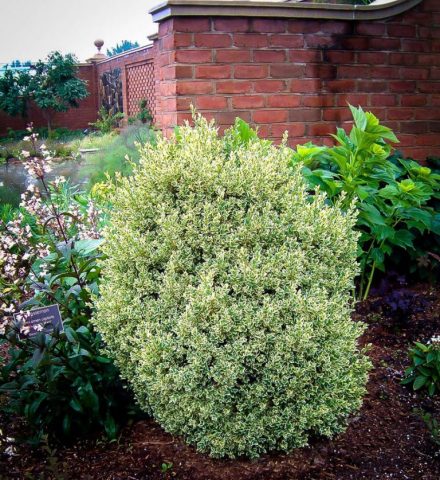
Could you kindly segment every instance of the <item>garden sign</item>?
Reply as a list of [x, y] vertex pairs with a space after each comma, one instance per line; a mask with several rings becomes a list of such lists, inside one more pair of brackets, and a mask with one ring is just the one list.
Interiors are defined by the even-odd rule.
[[21, 333], [31, 338], [41, 332], [44, 333], [50, 333], [54, 331], [60, 332], [64, 330], [63, 324], [58, 304], [36, 308], [22, 313], [13, 314], [16, 321], [22, 323]]

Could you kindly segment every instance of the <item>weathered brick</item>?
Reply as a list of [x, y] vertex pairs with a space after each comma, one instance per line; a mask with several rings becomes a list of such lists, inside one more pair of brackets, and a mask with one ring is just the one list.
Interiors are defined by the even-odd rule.
[[389, 36], [402, 37], [415, 37], [416, 35], [416, 27], [412, 25], [393, 24], [389, 24], [387, 28], [388, 34]]
[[252, 92], [252, 83], [249, 81], [217, 81], [216, 84], [216, 93], [231, 94], [244, 94]]
[[334, 106], [335, 102], [335, 97], [332, 93], [331, 95], [306, 95], [302, 97], [303, 102], [303, 106], [308, 107], [327, 107]]
[[209, 63], [212, 61], [212, 50], [178, 50], [174, 52], [175, 61], [178, 63], [190, 63], [192, 64]]
[[286, 90], [286, 82], [282, 80], [258, 80], [254, 82], [255, 92], [260, 93], [264, 93], [281, 92]]
[[334, 64], [347, 64], [354, 62], [355, 58], [355, 53], [351, 51], [335, 50], [324, 50], [323, 52], [324, 58], [324, 62], [328, 62]]
[[249, 63], [251, 60], [251, 51], [248, 49], [223, 49], [221, 50], [217, 50], [216, 53], [215, 61], [221, 63]]
[[429, 78], [429, 73], [430, 73], [428, 68], [417, 68], [403, 67], [399, 69], [399, 75], [402, 80], [408, 79], [413, 80], [411, 79], [418, 80], [425, 80]]
[[407, 93], [411, 93], [415, 91], [416, 83], [413, 81], [393, 81], [389, 83], [390, 91], [392, 92]]
[[222, 32], [246, 32], [250, 30], [250, 20], [247, 18], [232, 18], [229, 17], [225, 18], [216, 18], [213, 22], [214, 30]]
[[238, 47], [253, 47], [251, 48], [268, 47], [268, 36], [264, 34], [251, 34], [245, 33], [247, 34], [233, 34], [233, 44]]
[[439, 109], [435, 108], [431, 108], [425, 107], [423, 108], [419, 108], [413, 109], [414, 112], [414, 116], [416, 120], [440, 120], [440, 113]]
[[397, 38], [370, 38], [368, 43], [368, 47], [370, 50], [389, 51], [396, 51], [400, 50], [401, 46], [401, 40]]
[[346, 121], [350, 120], [352, 117], [350, 110], [347, 108], [326, 108], [323, 112], [323, 118], [321, 118], [325, 121], [333, 121], [337, 122]]
[[377, 80], [358, 80], [357, 83], [357, 91], [360, 92], [387, 92], [388, 90], [388, 83], [383, 81]]
[[269, 63], [286, 62], [286, 50], [256, 50], [254, 53], [254, 62], [259, 63]]
[[362, 64], [379, 65], [388, 64], [389, 54], [384, 52], [358, 52], [357, 63]]
[[290, 91], [293, 93], [306, 93], [321, 92], [322, 83], [320, 79], [299, 79], [297, 80], [292, 80], [290, 83]]
[[226, 48], [232, 46], [232, 36], [228, 34], [206, 33], [198, 33], [194, 35], [194, 43], [196, 47], [203, 48]]
[[377, 36], [384, 36], [386, 32], [386, 25], [382, 23], [370, 22], [360, 22], [357, 26], [356, 30], [358, 34], [362, 35]]
[[334, 48], [338, 46], [339, 42], [337, 37], [329, 35], [305, 35], [305, 45], [310, 48]]
[[371, 104], [371, 105], [392, 106], [396, 106], [398, 103], [398, 96], [394, 94], [372, 94], [370, 98]]
[[311, 108], [304, 109], [298, 108], [293, 109], [289, 110], [289, 121], [294, 122], [300, 122], [298, 121], [307, 122], [316, 122], [321, 120], [321, 109]]
[[304, 39], [303, 35], [291, 35], [287, 34], [283, 35], [279, 34], [280, 35], [271, 35], [269, 38], [269, 45], [277, 47], [298, 48], [302, 48], [304, 44]]
[[288, 114], [288, 110], [265, 110], [261, 109], [253, 112], [253, 121], [258, 124], [282, 123], [287, 121]]
[[257, 19], [251, 19], [252, 29], [255, 32], [272, 33], [280, 33], [286, 31], [286, 20], [276, 19], [271, 19], [257, 18]]
[[427, 133], [428, 131], [428, 122], [424, 121], [404, 121], [400, 123], [400, 133], [418, 134]]
[[405, 65], [414, 66], [416, 63], [418, 59], [417, 55], [414, 53], [394, 53], [394, 52], [389, 54], [389, 61], [391, 65]]
[[288, 31], [292, 33], [307, 34], [317, 33], [321, 31], [321, 27], [322, 25], [320, 21], [311, 19], [307, 20], [291, 19], [288, 23]]
[[408, 107], [423, 106], [427, 104], [427, 97], [426, 95], [418, 94], [412, 94], [408, 95], [401, 95], [401, 105], [405, 107]]
[[220, 96], [222, 97], [214, 96], [197, 96], [195, 100], [195, 104], [198, 109], [203, 110], [210, 110], [223, 109], [227, 108], [227, 101], [226, 97]]
[[206, 81], [179, 81], [176, 85], [176, 92], [178, 95], [195, 94], [208, 94], [213, 92], [213, 83]]
[[202, 65], [195, 67], [195, 77], [201, 79], [222, 79], [231, 78], [231, 72], [232, 70], [230, 66], [224, 65]]
[[389, 108], [387, 111], [387, 119], [392, 120], [410, 120], [414, 118], [414, 109], [410, 108]]
[[200, 32], [207, 32], [211, 30], [211, 23], [209, 18], [197, 17], [174, 17], [173, 20], [173, 25], [172, 27], [175, 32], [187, 32], [191, 33]]
[[265, 97], [262, 95], [250, 95], [248, 96], [237, 96], [232, 98], [232, 102], [233, 108], [243, 109], [250, 109], [261, 108], [265, 106]]
[[305, 68], [304, 65], [286, 64], [276, 64], [274, 65], [270, 65], [270, 77], [275, 78], [300, 78], [304, 73]]
[[234, 77], [238, 79], [266, 78], [268, 75], [268, 66], [264, 65], [238, 65], [234, 67]]
[[440, 82], [418, 82], [418, 88], [421, 93], [438, 93], [440, 90]]
[[292, 62], [297, 63], [322, 62], [322, 50], [289, 50], [289, 60]]
[[372, 68], [370, 67], [354, 65], [345, 65], [341, 66], [338, 66], [337, 70], [338, 74], [338, 78], [342, 79], [345, 78], [370, 78], [372, 72]]
[[401, 42], [401, 47], [402, 51], [413, 52], [430, 52], [431, 48], [430, 42], [427, 42], [422, 40], [418, 40], [402, 39]]
[[305, 77], [308, 78], [332, 79], [336, 78], [337, 72], [337, 68], [335, 65], [323, 64], [307, 64], [305, 71]]
[[356, 86], [356, 81], [354, 80], [349, 79], [343, 80], [334, 80], [326, 81], [324, 82], [327, 90], [331, 92], [339, 92], [343, 93], [350, 92], [354, 91]]
[[267, 98], [267, 103], [268, 107], [283, 108], [287, 108], [298, 107], [301, 103], [301, 95], [292, 95], [286, 94], [284, 95], [269, 95]]

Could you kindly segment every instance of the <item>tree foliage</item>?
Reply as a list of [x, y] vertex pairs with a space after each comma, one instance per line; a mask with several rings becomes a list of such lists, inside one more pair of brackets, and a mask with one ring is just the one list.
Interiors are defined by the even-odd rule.
[[28, 72], [24, 71], [19, 71], [10, 69], [6, 69], [0, 79], [0, 109], [9, 115], [12, 116], [20, 115], [25, 116], [27, 111], [27, 106], [29, 95], [29, 84], [30, 78]]
[[75, 56], [68, 54], [64, 56], [59, 52], [51, 52], [43, 63], [41, 60], [36, 63], [34, 71], [35, 73], [31, 78], [29, 90], [32, 98], [45, 114], [50, 129], [51, 125], [51, 117], [53, 112], [63, 112], [69, 110], [70, 108], [79, 106], [79, 101], [87, 97], [88, 93], [86, 82], [77, 77], [78, 70]]
[[139, 47], [139, 43], [137, 41], [133, 42], [129, 40], [122, 40], [120, 44], [118, 43], [117, 42], [116, 46], [109, 49], [107, 49], [107, 56], [111, 57], [132, 49]]
[[86, 81], [78, 78], [77, 59], [71, 54], [63, 55], [59, 52], [51, 52], [44, 61], [40, 60], [28, 71], [15, 71], [8, 69], [0, 80], [0, 109], [13, 116], [18, 115], [26, 116], [29, 102], [34, 101], [42, 110], [48, 123], [49, 130], [51, 126], [53, 113], [66, 111], [71, 108], [79, 106], [79, 101], [85, 98], [89, 95]]

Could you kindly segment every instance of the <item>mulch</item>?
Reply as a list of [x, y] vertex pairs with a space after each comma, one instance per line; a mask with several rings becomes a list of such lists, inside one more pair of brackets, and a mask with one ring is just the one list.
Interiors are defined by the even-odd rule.
[[[358, 305], [354, 318], [368, 323], [368, 328], [360, 343], [371, 345], [369, 353], [375, 367], [370, 376], [367, 395], [361, 410], [351, 418], [347, 431], [333, 439], [315, 439], [308, 447], [295, 450], [289, 454], [272, 453], [255, 460], [240, 459], [234, 460], [212, 459], [167, 433], [153, 420], [143, 420], [125, 428], [118, 441], [111, 443], [95, 439], [80, 442], [74, 445], [50, 449], [33, 450], [23, 444], [15, 444], [15, 456], [3, 454], [0, 458], [0, 479], [86, 480], [130, 480], [134, 479], [157, 480], [282, 480], [286, 479], [317, 480], [325, 479], [346, 480], [399, 479], [440, 480], [440, 451], [433, 442], [418, 410], [423, 409], [440, 418], [440, 396], [432, 398], [423, 393], [415, 393], [400, 384], [403, 372], [408, 364], [408, 348], [415, 340], [425, 341], [435, 334], [440, 334], [440, 291], [427, 286], [412, 288], [413, 302], [424, 306], [404, 319], [389, 315], [380, 298], [375, 298]], [[12, 421], [3, 415], [0, 419], [4, 436], [17, 437], [24, 427], [19, 420]]]

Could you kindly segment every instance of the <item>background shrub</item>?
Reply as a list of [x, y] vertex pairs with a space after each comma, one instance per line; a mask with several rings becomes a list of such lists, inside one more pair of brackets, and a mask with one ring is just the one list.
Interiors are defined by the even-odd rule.
[[350, 320], [350, 293], [357, 270], [355, 216], [350, 208], [345, 215], [338, 207], [326, 206], [323, 195], [308, 196], [300, 171], [289, 169], [290, 150], [284, 146], [277, 148], [251, 134], [240, 143], [242, 124], [220, 139], [214, 126], [197, 116], [194, 128], [181, 127], [172, 141], [158, 139], [157, 146], [144, 145], [140, 163], [132, 178], [122, 180], [113, 198], [114, 210], [111, 224], [106, 230], [104, 277], [95, 322], [125, 378], [129, 380], [142, 407], [151, 412], [167, 431], [182, 435], [197, 448], [214, 456], [258, 455], [272, 449], [288, 450], [306, 444], [310, 435], [332, 435], [342, 430], [346, 416], [361, 406], [369, 362], [358, 349], [357, 340], [364, 327]]
[[439, 209], [440, 189], [440, 175], [435, 171], [410, 159], [405, 159], [398, 155], [390, 156], [392, 149], [391, 144], [399, 141], [389, 128], [382, 125], [372, 113], [350, 106], [355, 124], [348, 135], [341, 127], [333, 137], [338, 144], [333, 147], [322, 147], [311, 144], [298, 145], [292, 156], [293, 166], [302, 165], [302, 171], [312, 192], [317, 186], [328, 194], [329, 201], [340, 201], [343, 193], [345, 197], [345, 205], [350, 206], [354, 200], [359, 213], [356, 228], [360, 232], [359, 243], [359, 259], [361, 267], [361, 277], [359, 283], [359, 298], [364, 300], [368, 297], [376, 271], [386, 272], [389, 268], [406, 272], [425, 271], [424, 278], [435, 278], [439, 257], [440, 213]]

